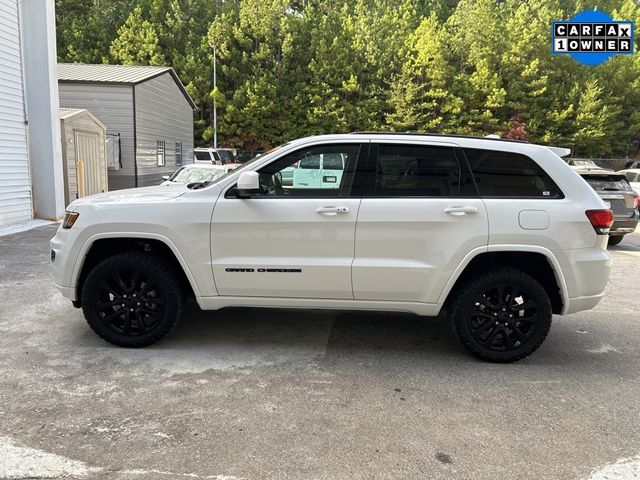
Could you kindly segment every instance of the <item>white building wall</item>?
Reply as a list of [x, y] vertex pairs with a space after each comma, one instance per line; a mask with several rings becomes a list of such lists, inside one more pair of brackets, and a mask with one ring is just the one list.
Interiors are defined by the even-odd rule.
[[32, 212], [27, 133], [25, 122], [22, 55], [20, 39], [21, 35], [18, 0], [0, 0], [0, 225], [26, 220], [32, 218]]
[[55, 220], [63, 217], [65, 209], [63, 167], [60, 138], [57, 73], [55, 15], [53, 0], [20, 0], [23, 49], [25, 98], [28, 124], [28, 141], [31, 170], [31, 182], [33, 189], [33, 213], [35, 217]]

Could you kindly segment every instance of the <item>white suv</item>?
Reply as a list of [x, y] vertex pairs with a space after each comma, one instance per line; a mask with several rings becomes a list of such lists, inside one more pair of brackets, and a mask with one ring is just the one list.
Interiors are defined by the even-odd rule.
[[[85, 197], [70, 203], [64, 223], [51, 242], [55, 282], [64, 295], [82, 308], [90, 327], [107, 342], [126, 347], [140, 347], [154, 343], [167, 334], [183, 315], [187, 296], [192, 295], [203, 310], [214, 310], [230, 306], [279, 307], [402, 311], [435, 317], [445, 307], [456, 334], [465, 349], [487, 361], [507, 362], [521, 359], [539, 348], [549, 330], [553, 313], [563, 315], [589, 309], [601, 301], [612, 263], [606, 247], [613, 214], [588, 184], [558, 157], [567, 151], [533, 144], [484, 138], [401, 134], [355, 133], [304, 138], [288, 143], [209, 183], [133, 189]], [[309, 187], [299, 184], [282, 185], [282, 171], [306, 158], [320, 155], [344, 160], [339, 182], [320, 182]]]

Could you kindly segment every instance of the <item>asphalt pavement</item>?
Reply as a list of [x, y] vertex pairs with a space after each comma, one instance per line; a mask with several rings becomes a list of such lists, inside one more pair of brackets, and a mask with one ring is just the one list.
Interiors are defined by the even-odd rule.
[[636, 233], [611, 250], [616, 260], [605, 298], [595, 310], [555, 318], [549, 337], [538, 352], [519, 363], [506, 365], [486, 364], [467, 355], [451, 336], [445, 319], [401, 314], [290, 310], [229, 309], [218, 312], [201, 312], [192, 307], [189, 316], [165, 341], [146, 349], [130, 350], [109, 346], [91, 332], [79, 311], [54, 288], [50, 271], [48, 242], [57, 226], [46, 226], [0, 238], [0, 478], [166, 479], [179, 478], [231, 480], [246, 479], [564, 479], [640, 479], [640, 234]]

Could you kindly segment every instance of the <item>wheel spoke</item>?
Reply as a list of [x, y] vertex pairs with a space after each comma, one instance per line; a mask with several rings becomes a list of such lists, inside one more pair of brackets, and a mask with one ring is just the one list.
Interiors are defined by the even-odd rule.
[[146, 297], [141, 300], [145, 303], [152, 304], [159, 306], [164, 306], [165, 302], [164, 298], [160, 297]]
[[515, 286], [511, 286], [511, 294], [508, 301], [505, 306], [509, 308], [511, 308], [515, 303], [516, 305], [516, 300], [520, 295], [520, 290], [519, 288]]
[[525, 301], [525, 302], [521, 304], [517, 304], [511, 307], [511, 310], [516, 311], [526, 310], [529, 309], [536, 308], [536, 304], [534, 302], [530, 301]]
[[505, 285], [500, 285], [496, 287], [497, 295], [497, 304], [496, 302], [497, 307], [499, 307], [503, 306], [504, 302], [505, 289]]
[[133, 312], [128, 311], [130, 310], [125, 309], [125, 319], [123, 327], [123, 332], [126, 336], [131, 334], [132, 314]]
[[122, 291], [122, 292], [126, 292], [130, 290], [129, 289], [124, 282], [121, 275], [121, 272], [117, 272], [112, 275], [112, 277], [118, 286]]
[[497, 326], [483, 341], [480, 337], [479, 340], [481, 344], [482, 344], [491, 346], [497, 334], [500, 330]]
[[495, 316], [492, 315], [488, 313], [478, 310], [474, 310], [472, 316], [486, 317], [488, 319], [496, 321], [495, 320]]
[[525, 322], [531, 324], [536, 324], [538, 321], [538, 317], [535, 315], [531, 315], [527, 316], [521, 317], [516, 317], [517, 322]]
[[140, 306], [142, 307], [138, 307], [138, 311], [144, 313], [148, 314], [150, 316], [155, 317], [163, 311], [159, 310], [154, 310], [149, 308], [145, 306]]
[[132, 276], [131, 283], [131, 290], [135, 292], [136, 291], [138, 290], [138, 285], [140, 282], [141, 276], [140, 272], [134, 271]]
[[117, 299], [121, 298], [122, 294], [117, 292], [114, 288], [105, 281], [100, 288], [108, 294], [113, 296], [113, 297]]
[[95, 305], [98, 310], [103, 310], [105, 309], [112, 308], [118, 305], [119, 307], [119, 301], [115, 300], [112, 300], [104, 302], [99, 302]]
[[515, 345], [507, 331], [505, 330], [503, 334], [504, 343], [506, 348], [509, 349], [511, 349], [515, 348]]
[[496, 310], [498, 306], [490, 302], [488, 298], [486, 296], [482, 296], [478, 301], [481, 305], [483, 305], [487, 308], [491, 310]]
[[512, 328], [515, 335], [517, 339], [521, 344], [525, 341], [528, 336], [529, 335], [527, 335], [521, 331], [519, 327], [513, 324]]
[[147, 293], [153, 290], [154, 287], [156, 287], [155, 283], [149, 282], [147, 282], [140, 290], [138, 293], [139, 296], [142, 297]]
[[137, 318], [137, 322], [138, 328], [141, 333], [146, 333], [148, 330], [147, 326], [144, 321], [144, 315], [141, 314], [141, 312], [138, 312]]
[[490, 317], [477, 327], [473, 329], [477, 334], [481, 336], [482, 335], [489, 329], [495, 325], [492, 318]]
[[101, 318], [102, 321], [109, 324], [114, 322], [112, 322], [112, 320], [117, 317], [121, 315], [122, 315], [123, 311], [122, 310], [118, 310], [108, 314], [105, 314], [105, 316]]

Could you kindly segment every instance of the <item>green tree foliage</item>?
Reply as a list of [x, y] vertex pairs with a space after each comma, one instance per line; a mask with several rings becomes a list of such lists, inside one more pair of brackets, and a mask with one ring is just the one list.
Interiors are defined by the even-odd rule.
[[[640, 26], [640, 6], [635, 0], [609, 0], [602, 5], [592, 0], [290, 0], [56, 0], [59, 61], [75, 62], [169, 65], [175, 68], [198, 107], [195, 120], [196, 144], [211, 141], [214, 98], [218, 113], [220, 144], [248, 148], [266, 148], [302, 135], [360, 130], [385, 130], [487, 134], [491, 133], [573, 147], [577, 155], [603, 156], [632, 154], [640, 139], [640, 55], [618, 56], [597, 67], [584, 67], [569, 57], [550, 54], [551, 20], [569, 18], [581, 10], [598, 6], [619, 19], [633, 19]], [[216, 52], [218, 87], [213, 89], [213, 48]]]
[[122, 26], [118, 29], [117, 36], [111, 44], [110, 49], [111, 57], [117, 62], [126, 65], [162, 65], [165, 61], [160, 49], [158, 36], [153, 24], [147, 20], [143, 18], [142, 9], [137, 5]]

